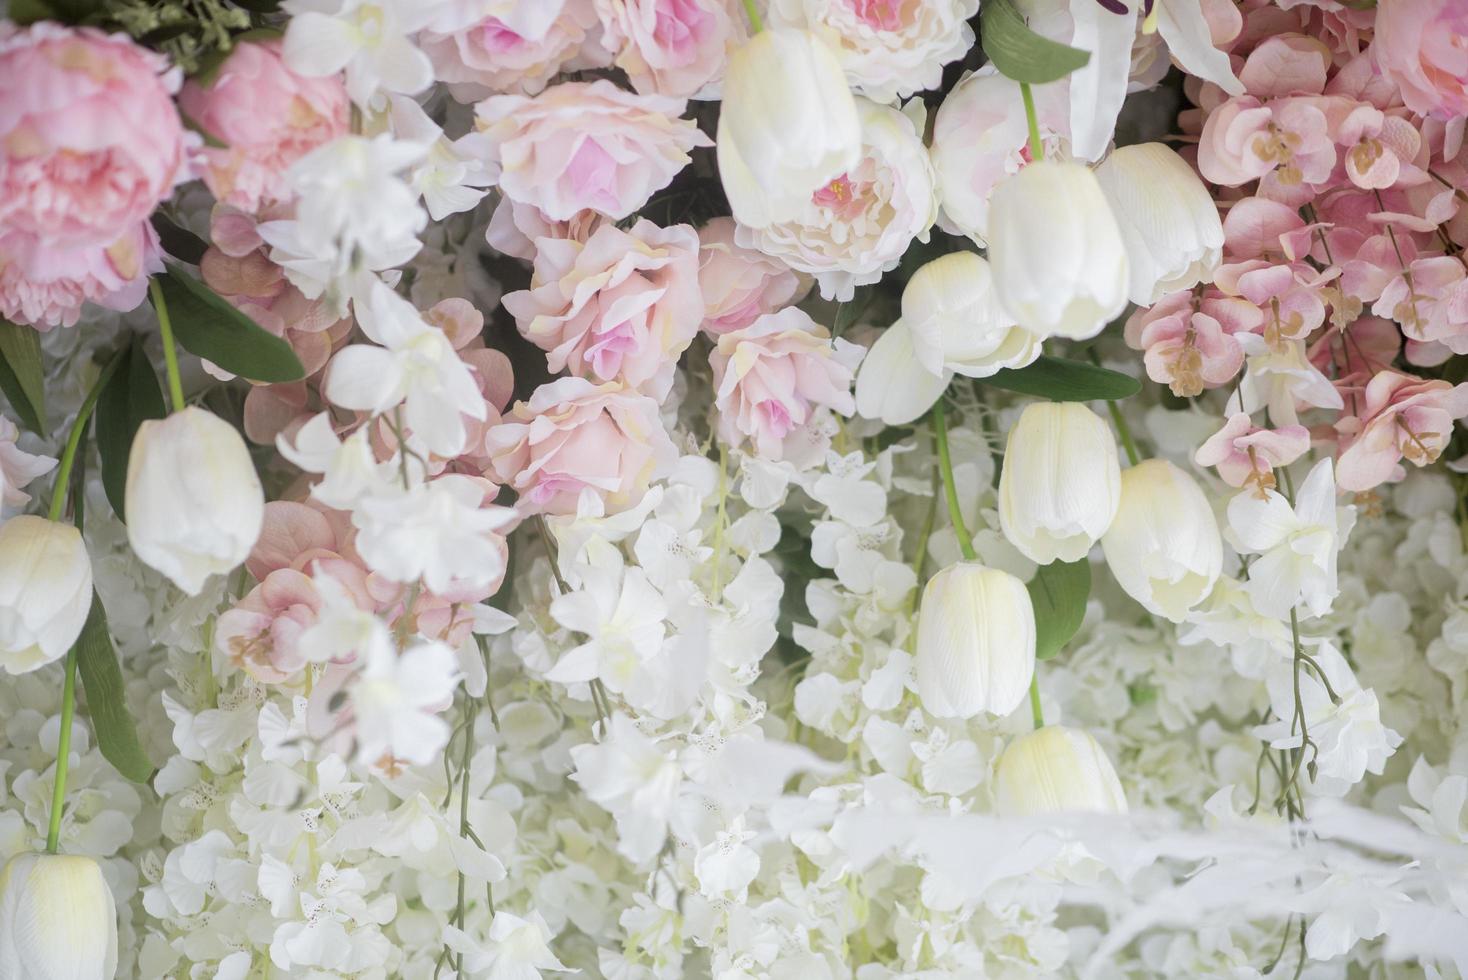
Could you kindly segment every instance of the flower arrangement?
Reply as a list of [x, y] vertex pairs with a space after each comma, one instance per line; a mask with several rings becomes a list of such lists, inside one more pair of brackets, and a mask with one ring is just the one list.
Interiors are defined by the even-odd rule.
[[0, 980], [338, 980], [785, 979], [1468, 976], [1468, 396], [1468, 8], [1459, 0], [1032, 0], [16, 0], [0, 35]]

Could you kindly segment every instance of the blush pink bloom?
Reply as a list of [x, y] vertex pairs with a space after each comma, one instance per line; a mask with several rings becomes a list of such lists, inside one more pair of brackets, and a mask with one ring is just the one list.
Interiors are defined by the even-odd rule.
[[1167, 384], [1178, 397], [1194, 397], [1204, 390], [1221, 386], [1232, 380], [1243, 366], [1244, 352], [1235, 335], [1240, 333], [1257, 332], [1264, 323], [1264, 315], [1253, 303], [1209, 290], [1200, 297], [1187, 290], [1171, 293], [1150, 308], [1139, 309], [1130, 316], [1125, 326], [1125, 339], [1129, 346], [1144, 351], [1144, 362], [1149, 377], [1156, 382]]
[[1233, 487], [1253, 487], [1261, 497], [1276, 485], [1273, 468], [1288, 465], [1308, 451], [1310, 444], [1309, 430], [1299, 424], [1271, 430], [1254, 426], [1248, 414], [1240, 412], [1230, 416], [1221, 430], [1206, 440], [1195, 453], [1194, 460], [1200, 466], [1217, 468], [1220, 478]]
[[615, 65], [626, 72], [635, 90], [679, 97], [693, 97], [723, 74], [728, 46], [733, 39], [727, 0], [593, 0], [604, 31], [602, 43], [615, 53]]
[[851, 388], [854, 372], [864, 352], [860, 346], [830, 336], [829, 332], [796, 307], [760, 317], [750, 326], [721, 335], [710, 359], [713, 370], [719, 435], [730, 446], [752, 441], [759, 456], [776, 461], [784, 457], [785, 437], [808, 422], [818, 406], [849, 416], [856, 410]]
[[1343, 436], [1352, 437], [1337, 463], [1337, 482], [1343, 490], [1364, 492], [1386, 482], [1400, 471], [1399, 462], [1404, 459], [1419, 467], [1436, 462], [1452, 435], [1454, 422], [1468, 414], [1468, 383], [1454, 385], [1442, 380], [1424, 380], [1392, 371], [1382, 371], [1365, 387], [1364, 404], [1357, 417], [1343, 421]]
[[1459, 0], [1380, 0], [1375, 13], [1375, 36], [1370, 49], [1383, 75], [1398, 86], [1405, 104], [1416, 113], [1447, 119], [1468, 115], [1468, 49], [1463, 42], [1468, 33], [1468, 7]]
[[203, 180], [219, 201], [252, 213], [268, 203], [290, 197], [285, 169], [311, 150], [347, 132], [349, 120], [348, 97], [340, 76], [306, 77], [295, 73], [283, 63], [279, 41], [238, 44], [206, 84], [190, 79], [179, 94], [179, 106], [196, 125], [225, 145], [201, 150]]
[[584, 243], [569, 239], [539, 239], [531, 289], [507, 294], [502, 304], [515, 317], [520, 334], [546, 352], [550, 372], [565, 372], [599, 381], [620, 381], [661, 401], [670, 390], [677, 358], [690, 345], [705, 314], [698, 276], [698, 238], [687, 224], [664, 228], [641, 218], [628, 232], [610, 223], [602, 226]]
[[163, 270], [162, 255], [156, 233], [147, 221], [139, 221], [108, 245], [55, 245], [23, 232], [0, 233], [0, 316], [13, 321], [28, 324], [43, 332], [55, 326], [70, 326], [76, 322], [85, 301], [120, 311], [132, 310], [144, 300], [149, 276]]
[[486, 433], [486, 444], [496, 479], [520, 493], [521, 508], [529, 513], [574, 514], [582, 491], [595, 492], [603, 501], [609, 514], [637, 504], [652, 481], [667, 474], [678, 454], [662, 423], [656, 401], [616, 383], [595, 384], [583, 378], [564, 377], [539, 387], [528, 402], [517, 403], [502, 423]]
[[538, 207], [550, 221], [564, 221], [589, 208], [619, 221], [640, 208], [690, 161], [689, 150], [713, 143], [692, 121], [678, 118], [686, 105], [681, 99], [630, 93], [603, 79], [588, 83], [574, 82], [553, 86], [534, 98], [518, 95], [493, 96], [477, 106], [478, 121], [501, 192], [513, 200]]
[[0, 22], [0, 230], [31, 235], [48, 248], [109, 247], [136, 228], [187, 174], [186, 161], [189, 145], [171, 97], [178, 87], [179, 76], [162, 57], [135, 44], [122, 35], [109, 36], [89, 28], [73, 29], [42, 21], [24, 30]]
[[517, 92], [533, 95], [543, 91], [550, 79], [562, 71], [604, 67], [611, 59], [590, 34], [599, 22], [591, 0], [535, 0], [546, 8], [548, 23], [538, 22], [540, 18], [529, 18], [518, 28], [493, 15], [452, 33], [426, 31], [419, 35], [418, 45], [433, 63], [435, 75], [461, 101], [473, 101], [492, 93]]
[[573, 239], [584, 243], [607, 218], [596, 211], [585, 210], [564, 221], [552, 221], [537, 207], [517, 202], [507, 197], [501, 197], [492, 214], [485, 232], [486, 242], [499, 253], [534, 262], [537, 250], [535, 243], [542, 238]]
[[732, 218], [720, 217], [711, 220], [699, 230], [700, 252], [699, 281], [705, 306], [702, 329], [712, 337], [748, 326], [761, 315], [775, 312], [800, 300], [811, 283], [784, 264], [754, 249], [741, 246], [735, 242], [735, 223]]

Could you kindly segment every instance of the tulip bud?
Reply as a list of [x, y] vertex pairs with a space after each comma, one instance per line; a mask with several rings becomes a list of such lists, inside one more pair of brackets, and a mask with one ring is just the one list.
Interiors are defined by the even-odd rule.
[[1011, 741], [1000, 757], [996, 771], [996, 807], [1003, 816], [1026, 816], [1062, 812], [1125, 813], [1128, 808], [1123, 789], [1112, 765], [1100, 745], [1087, 732], [1058, 725], [1050, 725], [1020, 736]]
[[1031, 363], [1040, 354], [1040, 338], [1016, 324], [998, 304], [989, 263], [974, 252], [958, 251], [927, 262], [914, 273], [904, 290], [901, 301], [902, 317], [913, 333], [916, 354], [930, 370], [946, 370], [969, 377], [986, 378], [1005, 368], [1017, 368]]
[[1103, 552], [1114, 576], [1123, 589], [1150, 612], [1176, 623], [1183, 620], [1190, 609], [1208, 595], [1221, 572], [1222, 542], [1213, 509], [1194, 479], [1170, 462], [1154, 458], [1122, 472], [1120, 505], [1108, 531], [1102, 537]]
[[264, 514], [263, 491], [246, 446], [236, 430], [213, 414], [190, 406], [163, 419], [146, 421], [139, 427], [131, 450], [126, 481], [125, 508], [129, 542], [139, 558], [192, 596], [198, 594], [208, 576], [232, 570], [248, 556], [262, 529]]
[[717, 131], [717, 156], [720, 175], [735, 218], [744, 225], [757, 228], [792, 219], [808, 206], [813, 193], [855, 165], [861, 153], [861, 134], [855, 102], [835, 54], [810, 32], [778, 28], [761, 31], [730, 56], [722, 85], [723, 100]]
[[1036, 638], [1033, 608], [1024, 583], [1011, 574], [967, 560], [945, 568], [930, 579], [923, 592], [918, 625], [916, 671], [919, 695], [926, 710], [936, 717], [970, 718], [983, 711], [1002, 716], [1012, 712], [1025, 697], [1034, 671]]
[[1129, 299], [1140, 305], [1151, 305], [1169, 293], [1190, 288], [1202, 281], [1210, 281], [1220, 262], [1224, 233], [1218, 210], [1208, 190], [1190, 166], [1173, 150], [1159, 142], [1120, 147], [1096, 168], [1095, 175], [1119, 225], [1129, 262]]
[[32, 671], [65, 655], [79, 637], [92, 602], [92, 570], [81, 534], [75, 527], [24, 514], [0, 524], [0, 668], [14, 675]]
[[22, 980], [113, 980], [117, 958], [117, 923], [113, 896], [96, 861], [84, 856], [22, 853], [12, 858], [0, 873], [0, 978]]
[[1026, 407], [1009, 433], [1000, 480], [998, 506], [1002, 534], [1024, 555], [1038, 564], [1082, 559], [1106, 531], [1116, 513], [1120, 497], [1121, 472], [1115, 441], [1105, 421], [1079, 402], [1035, 402]]
[[1043, 338], [1055, 335], [1078, 340], [1094, 336], [1127, 306], [1128, 273], [1127, 257], [1118, 224], [1093, 173], [1081, 163], [1046, 161], [1033, 162], [999, 184], [991, 195], [989, 221], [989, 255], [1000, 305], [1022, 326]]

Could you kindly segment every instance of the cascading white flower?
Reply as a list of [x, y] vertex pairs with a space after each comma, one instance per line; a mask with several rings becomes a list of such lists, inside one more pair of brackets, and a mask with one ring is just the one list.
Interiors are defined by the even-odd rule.
[[600, 743], [577, 745], [570, 750], [576, 770], [572, 777], [590, 800], [610, 812], [616, 821], [619, 839], [617, 849], [629, 860], [640, 863], [650, 860], [663, 847], [670, 819], [682, 780], [682, 772], [673, 753], [639, 731], [635, 723], [622, 713], [612, 715], [608, 731]]
[[0, 669], [11, 674], [29, 673], [64, 656], [80, 635], [94, 596], [92, 566], [80, 532], [74, 526], [22, 514], [0, 524]]
[[580, 587], [557, 597], [550, 605], [551, 615], [564, 627], [586, 636], [586, 641], [566, 652], [545, 677], [564, 684], [601, 679], [613, 693], [628, 692], [633, 703], [641, 703], [662, 679], [648, 670], [649, 663], [662, 649], [667, 633], [667, 605], [642, 568], [628, 566], [601, 568], [589, 566], [579, 569]]
[[428, 641], [414, 644], [400, 653], [390, 645], [373, 644], [363, 651], [364, 665], [347, 688], [346, 696], [355, 724], [357, 759], [369, 765], [387, 759], [422, 765], [436, 760], [449, 739], [449, 724], [439, 713], [449, 705], [461, 678], [454, 650], [441, 643]]
[[1007, 746], [999, 760], [995, 774], [996, 806], [1000, 813], [1009, 816], [1023, 816], [1074, 811], [1125, 813], [1128, 809], [1125, 794], [1114, 769], [1104, 750], [1088, 732], [1059, 725], [1050, 725], [1017, 737]]
[[518, 519], [513, 509], [485, 504], [485, 493], [493, 486], [481, 478], [452, 473], [406, 488], [389, 483], [378, 493], [361, 499], [351, 514], [358, 531], [357, 548], [368, 567], [391, 580], [405, 584], [421, 580], [433, 592], [443, 594], [456, 587], [483, 587], [499, 582], [506, 570], [507, 548], [501, 532]]
[[1167, 460], [1147, 460], [1122, 472], [1120, 502], [1114, 518], [1101, 543], [1109, 567], [1120, 586], [1148, 611], [1175, 623], [1183, 621], [1189, 611], [1207, 596], [1222, 571], [1222, 542], [1214, 513], [1205, 494], [1192, 477]]
[[20, 853], [11, 858], [0, 873], [0, 976], [12, 980], [109, 980], [116, 974], [118, 954], [118, 928], [113, 894], [96, 859], [75, 855]]
[[1326, 458], [1315, 465], [1299, 488], [1293, 504], [1276, 490], [1240, 493], [1229, 502], [1227, 513], [1230, 543], [1242, 554], [1258, 555], [1249, 565], [1247, 587], [1257, 612], [1279, 619], [1287, 619], [1291, 609], [1300, 604], [1312, 617], [1327, 614], [1338, 592], [1337, 556], [1354, 521], [1354, 507], [1339, 508], [1332, 461]]
[[1027, 405], [1008, 434], [999, 487], [998, 513], [1003, 534], [1024, 555], [1039, 564], [1082, 559], [1109, 528], [1120, 504], [1121, 473], [1115, 440], [1106, 422], [1083, 404], [1074, 402], [1038, 402]]
[[960, 562], [935, 574], [924, 588], [919, 613], [916, 665], [917, 688], [925, 709], [938, 718], [970, 718], [982, 712], [1005, 717], [1024, 700], [1034, 672], [1036, 635], [1033, 607], [1026, 586], [1014, 575], [973, 562]]
[[396, 95], [390, 100], [392, 127], [395, 137], [428, 148], [426, 155], [408, 171], [408, 179], [411, 186], [421, 194], [430, 218], [438, 222], [451, 214], [472, 210], [485, 196], [494, 178], [488, 163], [483, 134], [472, 132], [451, 142], [415, 99]]
[[355, 103], [365, 108], [379, 101], [381, 91], [413, 95], [431, 86], [434, 74], [430, 60], [408, 38], [431, 21], [437, 5], [409, 0], [287, 0], [280, 6], [291, 15], [285, 37], [283, 50], [286, 63], [292, 70], [309, 77], [329, 76], [345, 70], [347, 91]]

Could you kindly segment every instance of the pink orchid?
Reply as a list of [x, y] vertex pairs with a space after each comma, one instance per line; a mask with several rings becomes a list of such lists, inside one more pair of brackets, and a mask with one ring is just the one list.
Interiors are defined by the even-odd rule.
[[1226, 420], [1224, 427], [1204, 442], [1195, 453], [1194, 460], [1199, 465], [1216, 467], [1221, 478], [1229, 485], [1242, 488], [1252, 486], [1262, 499], [1277, 484], [1272, 470], [1277, 466], [1286, 466], [1308, 451], [1310, 444], [1310, 433], [1303, 425], [1292, 425], [1271, 429], [1254, 426], [1248, 413], [1236, 412]]
[[1342, 430], [1345, 436], [1354, 435], [1338, 459], [1338, 483], [1342, 489], [1363, 492], [1393, 478], [1401, 469], [1399, 462], [1404, 459], [1419, 467], [1435, 462], [1451, 437], [1454, 421], [1468, 415], [1468, 383], [1454, 385], [1442, 380], [1425, 380], [1388, 370], [1378, 373], [1364, 389], [1364, 409]]
[[1252, 303], [1210, 290], [1198, 298], [1189, 290], [1172, 293], [1150, 308], [1136, 310], [1125, 324], [1126, 342], [1135, 349], [1145, 350], [1144, 361], [1148, 375], [1152, 380], [1169, 385], [1178, 397], [1192, 397], [1209, 388], [1216, 388], [1232, 380], [1243, 366], [1244, 352], [1234, 334], [1259, 331], [1264, 322], [1264, 314]]

